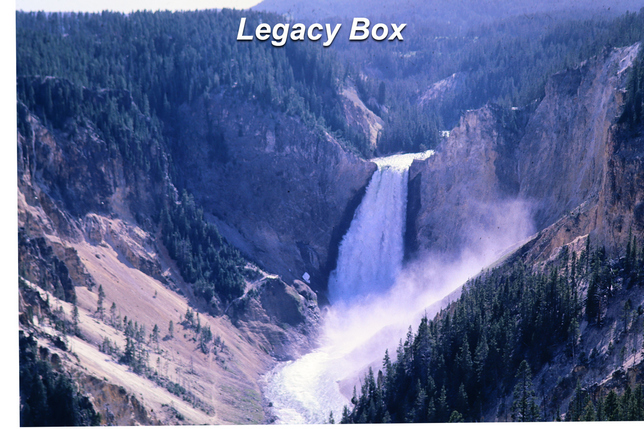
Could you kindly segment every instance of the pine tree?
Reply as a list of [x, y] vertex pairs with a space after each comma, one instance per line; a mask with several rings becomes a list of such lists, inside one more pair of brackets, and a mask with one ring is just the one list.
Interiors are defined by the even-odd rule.
[[489, 347], [487, 343], [486, 333], [483, 333], [477, 345], [475, 352], [474, 362], [473, 362], [476, 375], [476, 380], [479, 387], [484, 384], [485, 367], [489, 352]]
[[465, 387], [462, 382], [459, 387], [456, 405], [456, 409], [460, 412], [465, 416], [469, 416], [469, 402], [467, 393]]
[[644, 385], [640, 384], [634, 391], [631, 399], [631, 403], [629, 409], [629, 419], [635, 421], [639, 421], [644, 420]]
[[209, 344], [212, 339], [212, 334], [209, 326], [205, 326], [202, 330], [201, 328], [201, 333], [199, 337], [199, 342], [200, 348], [204, 354], [208, 354], [209, 350], [208, 344]]
[[193, 327], [192, 326], [194, 322], [194, 314], [190, 307], [188, 307], [185, 314], [184, 319], [187, 323], [189, 327]]
[[620, 407], [617, 395], [613, 389], [607, 395], [604, 404], [604, 413], [606, 421], [619, 421], [621, 412], [620, 411]]
[[157, 324], [155, 324], [153, 328], [153, 329], [150, 340], [156, 345], [157, 350], [158, 350], [159, 342], [159, 329]]
[[97, 313], [100, 320], [103, 320], [104, 314], [103, 302], [105, 297], [105, 294], [102, 285], [99, 285], [98, 294], [97, 308], [96, 313]]
[[131, 366], [135, 363], [136, 351], [134, 343], [130, 336], [126, 336], [126, 345], [125, 349], [124, 354], [120, 360], [124, 364]]
[[539, 417], [539, 410], [535, 400], [535, 395], [532, 386], [532, 376], [530, 368], [527, 361], [523, 360], [518, 369], [515, 378], [517, 381], [514, 391], [514, 398], [512, 406], [512, 420], [522, 422], [537, 421]]
[[606, 419], [604, 409], [605, 411], [605, 407], [604, 398], [600, 397], [597, 402], [596, 407], [596, 420], [599, 421], [605, 421]]
[[74, 334], [78, 336], [80, 334], [79, 323], [79, 311], [76, 302], [74, 302], [72, 316], [72, 322], [73, 330]]
[[116, 327], [117, 325], [117, 308], [115, 302], [113, 302], [110, 308], [110, 322], [112, 326]]
[[620, 420], [631, 420], [631, 415], [632, 411], [631, 405], [632, 391], [631, 386], [627, 384], [624, 392], [620, 399], [620, 407], [619, 407], [621, 411], [620, 416]]
[[[462, 378], [469, 378], [472, 372], [473, 364], [469, 347], [469, 343], [465, 335], [458, 353], [456, 357], [456, 361], [457, 367], [459, 373]], [[455, 321], [458, 325], [462, 325], [464, 323], [456, 320]]]
[[587, 393], [582, 389], [581, 384], [579, 380], [577, 380], [577, 384], [572, 398], [569, 404], [568, 412], [566, 414], [566, 421], [580, 421], [583, 416], [587, 403], [590, 399]]
[[588, 287], [586, 301], [586, 315], [589, 322], [597, 321], [599, 323], [600, 314], [599, 301], [599, 296], [598, 283], [599, 281], [597, 273], [593, 273]]
[[464, 419], [462, 414], [456, 410], [454, 410], [451, 414], [448, 421], [450, 423], [457, 423], [464, 422]]
[[390, 423], [392, 422], [391, 417], [389, 413], [389, 411], [385, 411], [382, 421], [382, 423]]
[[449, 419], [449, 406], [447, 400], [447, 392], [444, 384], [441, 389], [440, 398], [439, 396], [437, 411], [437, 418], [439, 422], [447, 422]]
[[351, 423], [352, 421], [350, 412], [348, 406], [344, 405], [341, 419], [341, 423], [345, 424], [347, 423]]
[[597, 420], [597, 416], [595, 408], [593, 405], [592, 401], [589, 400], [586, 405], [584, 409], [583, 413], [580, 419], [582, 421], [593, 421]]
[[427, 415], [426, 407], [427, 399], [427, 395], [425, 390], [421, 386], [418, 379], [416, 388], [418, 392], [414, 403], [413, 414], [413, 422], [419, 423], [424, 422]]
[[139, 330], [137, 334], [137, 340], [139, 343], [143, 343], [145, 342], [146, 332], [146, 328], [144, 324], [141, 324], [139, 328]]

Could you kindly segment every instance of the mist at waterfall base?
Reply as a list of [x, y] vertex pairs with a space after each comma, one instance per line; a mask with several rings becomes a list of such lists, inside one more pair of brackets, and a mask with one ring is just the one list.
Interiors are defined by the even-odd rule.
[[337, 267], [329, 278], [329, 296], [331, 305], [323, 309], [319, 343], [319, 348], [295, 361], [278, 364], [265, 378], [265, 395], [278, 424], [327, 423], [332, 412], [336, 422], [340, 422], [343, 406], [349, 406], [354, 387], [360, 392], [360, 383], [370, 365], [377, 373], [386, 349], [394, 359], [396, 349], [410, 327], [415, 330], [424, 315], [431, 318], [442, 308], [457, 298], [464, 283], [499, 258], [505, 250], [528, 237], [533, 230], [527, 205], [519, 201], [509, 201], [485, 207], [486, 218], [485, 229], [473, 222], [468, 231], [474, 239], [468, 249], [462, 251], [458, 260], [446, 261], [442, 254], [427, 254], [403, 265], [408, 168], [412, 161], [429, 157], [433, 152], [400, 155], [374, 160], [379, 166], [368, 186], [362, 202], [340, 246]]

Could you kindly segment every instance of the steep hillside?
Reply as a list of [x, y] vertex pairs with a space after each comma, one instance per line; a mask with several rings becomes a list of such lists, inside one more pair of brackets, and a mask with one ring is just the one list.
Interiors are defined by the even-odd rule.
[[154, 227], [140, 227], [129, 207], [145, 212], [144, 202], [155, 200], [155, 186], [139, 182], [139, 194], [125, 177], [123, 160], [119, 155], [106, 156], [108, 145], [99, 137], [89, 120], [72, 131], [47, 128], [22, 105], [20, 109], [27, 135], [19, 133], [18, 144], [19, 187], [18, 192], [21, 329], [36, 338], [40, 348], [51, 350], [49, 360], [56, 354], [56, 370], [70, 375], [100, 414], [101, 423], [135, 424], [168, 423], [261, 423], [264, 419], [259, 378], [277, 359], [293, 358], [311, 347], [318, 315], [316, 295], [302, 281], [289, 286], [273, 275], [267, 275], [252, 264], [247, 264], [244, 295], [215, 317], [212, 307], [193, 292], [193, 287], [185, 282], [161, 242]]
[[[225, 10], [183, 13], [17, 14], [18, 180], [20, 327], [24, 334], [24, 377], [33, 373], [33, 365], [53, 365], [54, 379], [71, 380], [81, 396], [86, 396], [104, 424], [211, 423], [259, 423], [271, 420], [262, 401], [260, 377], [277, 361], [295, 358], [315, 346], [319, 318], [318, 297], [325, 302], [326, 277], [335, 263], [338, 246], [376, 166], [359, 158], [360, 148], [353, 139], [366, 142], [372, 130], [358, 128], [370, 111], [354, 108], [351, 125], [345, 117], [338, 60], [315, 45], [298, 45], [276, 50], [259, 43], [235, 45], [231, 38], [241, 12]], [[43, 390], [26, 379], [20, 396], [26, 413], [39, 406]], [[252, 21], [279, 19], [273, 14], [245, 14]]]
[[415, 333], [410, 329], [393, 354], [384, 353], [381, 369], [369, 370], [364, 376], [359, 394], [354, 390], [352, 409], [344, 408], [342, 423], [416, 422], [600, 420], [642, 420], [644, 416], [644, 379], [640, 376], [644, 363], [641, 343], [644, 297], [642, 293], [644, 250], [633, 250], [632, 243], [627, 245], [625, 258], [608, 260], [604, 249], [581, 244], [583, 239], [564, 248], [546, 270], [534, 270], [520, 259], [486, 271], [463, 287], [462, 295], [431, 321], [424, 317]]

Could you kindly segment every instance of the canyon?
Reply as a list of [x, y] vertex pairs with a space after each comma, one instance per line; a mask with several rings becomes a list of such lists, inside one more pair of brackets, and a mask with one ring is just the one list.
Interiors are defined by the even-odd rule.
[[[100, 424], [258, 424], [275, 422], [277, 404], [267, 399], [267, 373], [308, 356], [323, 343], [326, 322], [339, 301], [361, 301], [371, 284], [347, 291], [337, 284], [337, 273], [351, 271], [361, 252], [347, 265], [338, 265], [344, 239], [367, 197], [369, 184], [381, 178], [380, 159], [365, 159], [336, 134], [287, 111], [271, 108], [232, 90], [212, 89], [177, 105], [166, 145], [153, 138], [138, 143], [143, 154], [160, 165], [154, 174], [131, 163], [100, 134], [99, 125], [86, 116], [61, 113], [53, 123], [19, 98], [17, 143], [19, 267], [19, 315], [21, 338], [36, 338], [40, 358], [70, 376], [100, 416]], [[543, 98], [525, 106], [509, 108], [490, 103], [466, 112], [431, 155], [418, 156], [403, 175], [405, 208], [395, 223], [403, 225], [396, 252], [405, 267], [423, 267], [430, 259], [438, 261], [438, 271], [478, 254], [477, 263], [461, 270], [468, 275], [432, 301], [431, 315], [459, 297], [461, 284], [483, 270], [519, 259], [538, 272], [559, 261], [565, 250], [581, 253], [587, 240], [602, 244], [614, 260], [631, 236], [644, 243], [644, 174], [642, 134], [628, 133], [622, 121], [629, 75], [641, 47], [637, 45], [608, 49], [578, 65], [548, 77]], [[243, 259], [241, 296], [206, 300], [184, 276], [164, 243], [159, 213], [164, 204], [183, 205], [179, 190], [191, 194], [205, 219]], [[608, 351], [609, 343], [623, 345], [624, 356], [609, 356], [599, 365], [579, 365], [562, 354], [534, 376], [546, 409], [554, 415], [556, 406], [566, 406], [574, 393], [573, 377], [598, 392], [625, 379], [641, 381], [642, 355], [637, 343], [640, 328], [615, 334], [625, 302], [635, 309], [644, 305], [644, 296], [632, 289], [605, 310], [607, 323], [601, 330], [584, 321], [579, 328], [582, 348]], [[338, 90], [345, 119], [377, 151], [377, 137], [386, 123], [360, 99], [357, 90], [348, 81]], [[88, 89], [59, 77], [30, 76], [32, 87], [77, 91], [83, 100], [99, 105], [111, 96], [145, 122], [146, 112], [126, 90]], [[375, 346], [356, 372], [338, 381], [345, 398], [370, 364], [377, 365], [383, 351]], [[416, 278], [404, 299], [414, 299], [431, 282]], [[395, 343], [403, 336], [385, 329], [375, 333]], [[134, 346], [137, 366], [119, 357]], [[379, 293], [387, 293], [400, 274], [397, 270]], [[136, 325], [135, 341], [126, 332], [127, 320]], [[512, 402], [509, 393], [497, 405], [506, 410]], [[483, 411], [487, 421], [498, 417], [498, 409]], [[411, 324], [424, 308], [415, 308]]]

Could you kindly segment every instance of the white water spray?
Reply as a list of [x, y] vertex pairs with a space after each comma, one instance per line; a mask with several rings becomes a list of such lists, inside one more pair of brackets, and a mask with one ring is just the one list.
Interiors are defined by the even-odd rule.
[[488, 238], [463, 251], [458, 261], [444, 262], [439, 255], [427, 255], [421, 260], [402, 266], [406, 207], [408, 169], [413, 159], [429, 157], [432, 151], [419, 154], [400, 155], [374, 160], [378, 165], [348, 231], [341, 242], [336, 270], [330, 275], [329, 286], [331, 306], [325, 308], [321, 327], [320, 348], [295, 361], [280, 364], [265, 377], [265, 395], [270, 402], [278, 423], [296, 424], [307, 423], [327, 423], [331, 411], [336, 422], [340, 422], [343, 406], [348, 405], [355, 385], [359, 391], [361, 379], [370, 366], [377, 372], [386, 349], [394, 356], [399, 342], [410, 326], [415, 328], [424, 314], [431, 318], [461, 293], [459, 287], [499, 257], [505, 248], [527, 237], [530, 232], [529, 211], [521, 201], [495, 202], [486, 212], [491, 227], [484, 231], [474, 224], [464, 227], [474, 236]]
[[[331, 273], [329, 283], [329, 300], [336, 309], [327, 311], [323, 324], [322, 347], [296, 361], [279, 365], [266, 376], [267, 386], [265, 394], [272, 404], [278, 423], [300, 424], [305, 423], [324, 423], [328, 421], [329, 413], [333, 410], [336, 421], [340, 420], [343, 405], [348, 405], [347, 392], [342, 393], [339, 382], [355, 371], [355, 363], [347, 357], [361, 344], [354, 336], [336, 335], [338, 325], [345, 325], [351, 315], [351, 306], [357, 300], [364, 301], [385, 294], [396, 281], [401, 271], [404, 252], [403, 240], [406, 216], [408, 169], [414, 159], [424, 159], [432, 155], [432, 150], [423, 153], [398, 155], [373, 160], [379, 166], [368, 186], [364, 197], [340, 246], [336, 270]], [[364, 328], [374, 334], [382, 327], [379, 323]], [[363, 353], [361, 361], [373, 359], [374, 350]], [[361, 340], [366, 339], [362, 330]]]

